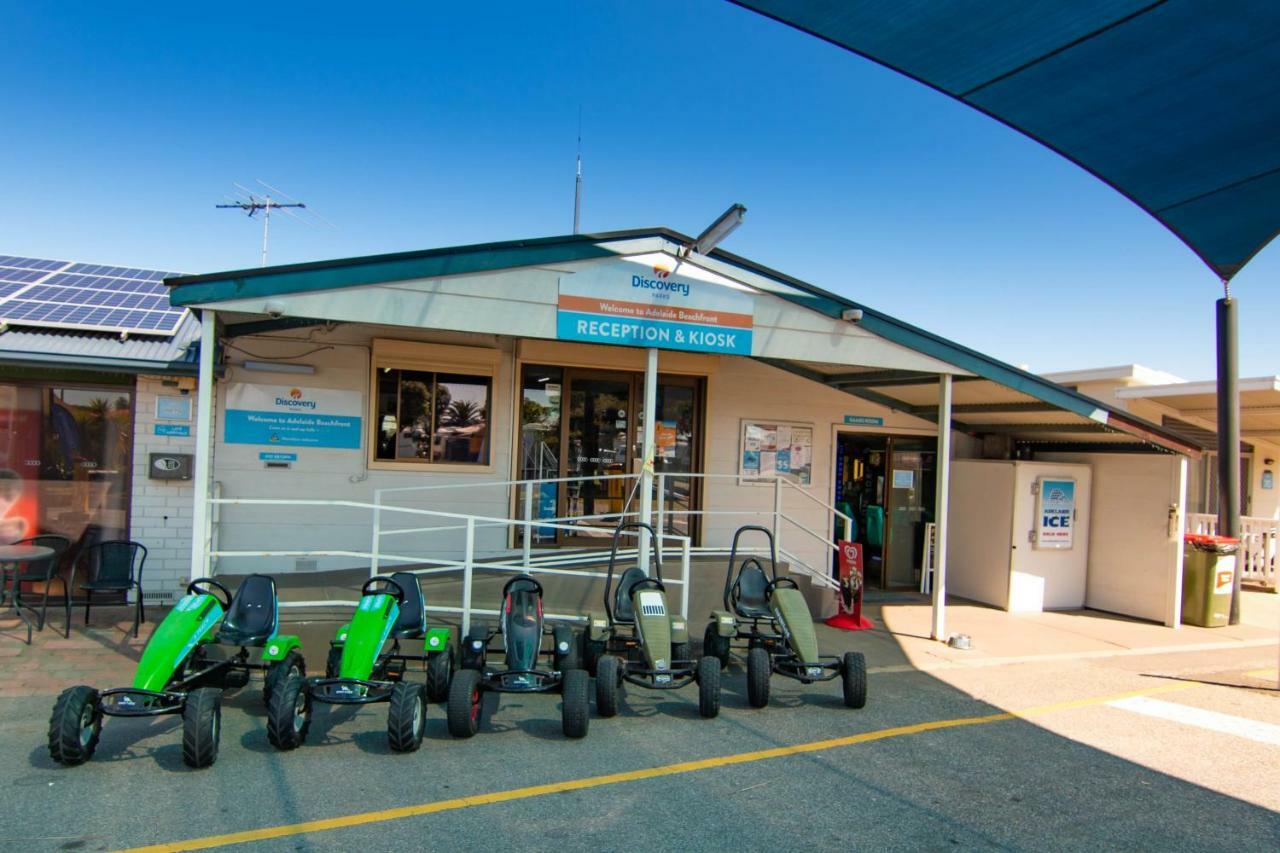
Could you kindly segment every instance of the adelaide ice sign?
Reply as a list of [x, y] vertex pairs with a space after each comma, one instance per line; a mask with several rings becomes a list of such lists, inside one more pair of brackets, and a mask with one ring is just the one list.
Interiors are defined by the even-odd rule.
[[600, 264], [560, 278], [556, 337], [563, 340], [703, 352], [751, 355], [754, 299], [750, 292], [709, 280], [710, 275], [686, 266], [682, 271], [622, 260]]

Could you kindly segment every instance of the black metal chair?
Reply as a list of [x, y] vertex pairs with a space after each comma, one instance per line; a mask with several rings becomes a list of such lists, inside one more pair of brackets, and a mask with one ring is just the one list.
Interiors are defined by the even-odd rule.
[[73, 566], [72, 581], [76, 570], [84, 565], [88, 578], [81, 586], [85, 594], [85, 624], [88, 625], [93, 594], [102, 592], [127, 593], [131, 589], [137, 589], [133, 636], [138, 637], [140, 623], [145, 621], [143, 602], [144, 595], [141, 581], [147, 550], [141, 543], [124, 540], [109, 540], [90, 545], [81, 550]]
[[70, 622], [70, 600], [68, 580], [60, 575], [59, 571], [64, 556], [72, 544], [72, 540], [64, 536], [53, 534], [43, 534], [21, 540], [13, 544], [51, 548], [54, 552], [52, 556], [43, 560], [31, 561], [18, 570], [14, 595], [19, 597], [22, 583], [43, 583], [41, 607], [36, 629], [42, 631], [46, 621], [49, 596], [49, 586], [55, 581], [61, 585], [65, 620], [64, 636], [69, 638]]

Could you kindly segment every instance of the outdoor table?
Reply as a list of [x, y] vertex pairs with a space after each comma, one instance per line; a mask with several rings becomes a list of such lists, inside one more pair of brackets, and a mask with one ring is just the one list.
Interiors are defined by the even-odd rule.
[[[52, 548], [30, 545], [0, 545], [0, 570], [12, 574], [12, 583], [9, 592], [10, 605], [27, 628], [27, 644], [30, 645], [32, 640], [32, 624], [23, 613], [19, 598], [20, 577], [26, 564], [51, 557], [55, 554]], [[0, 591], [3, 591], [3, 578], [0, 578]]]

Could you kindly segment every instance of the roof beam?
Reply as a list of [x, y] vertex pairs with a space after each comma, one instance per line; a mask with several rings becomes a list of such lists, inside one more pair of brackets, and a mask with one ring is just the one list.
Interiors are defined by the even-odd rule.
[[[754, 359], [759, 361], [817, 383], [825, 385], [895, 411], [910, 414], [913, 407], [904, 401], [864, 388], [831, 386], [826, 375], [818, 371], [803, 367], [781, 359], [763, 358]], [[936, 413], [931, 417], [916, 415], [922, 419], [936, 421]]]
[[[827, 384], [839, 387], [851, 387], [904, 386], [935, 384], [940, 380], [938, 374], [927, 373], [905, 370], [878, 370], [859, 373], [833, 374], [825, 375]], [[980, 380], [980, 376], [953, 375], [953, 382]]]
[[[955, 415], [970, 414], [1004, 414], [1061, 412], [1061, 408], [1046, 403], [1036, 402], [1017, 402], [1015, 403], [984, 403], [953, 405], [952, 410]], [[929, 406], [913, 406], [911, 410], [912, 414], [922, 417], [936, 415], [937, 407], [929, 404]]]
[[1019, 435], [1039, 433], [1103, 433], [1107, 432], [1120, 433], [1120, 430], [1109, 430], [1105, 425], [1090, 422], [1088, 423], [1039, 424], [962, 424], [961, 429], [966, 432], [994, 434]]

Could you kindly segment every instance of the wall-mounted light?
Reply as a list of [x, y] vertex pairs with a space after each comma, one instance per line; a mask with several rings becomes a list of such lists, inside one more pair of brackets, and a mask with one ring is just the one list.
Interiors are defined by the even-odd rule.
[[274, 319], [280, 318], [285, 313], [285, 307], [283, 303], [278, 301], [273, 300], [268, 302], [264, 305], [264, 310], [267, 315]]
[[315, 374], [316, 368], [312, 365], [281, 362], [274, 362], [251, 360], [246, 360], [239, 366], [251, 371], [285, 373], [306, 374]]
[[847, 322], [857, 324], [863, 319], [863, 310], [856, 308], [846, 308], [841, 313], [841, 319]]

